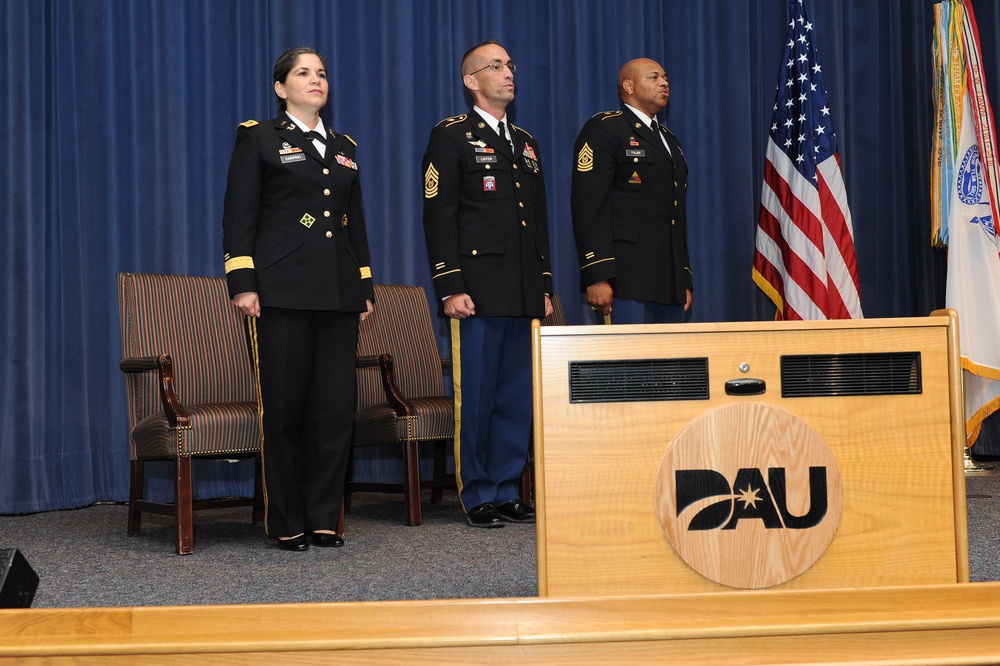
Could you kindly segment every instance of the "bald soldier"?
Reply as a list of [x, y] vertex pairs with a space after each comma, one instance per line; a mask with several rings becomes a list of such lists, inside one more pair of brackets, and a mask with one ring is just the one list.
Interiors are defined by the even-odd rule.
[[424, 189], [423, 224], [433, 282], [442, 315], [450, 319], [456, 407], [456, 472], [465, 520], [473, 527], [494, 528], [509, 523], [533, 523], [536, 512], [519, 497], [520, 479], [527, 457], [532, 419], [531, 378], [531, 319], [550, 315], [552, 286], [545, 192], [540, 147], [527, 131], [509, 122], [506, 109], [514, 99], [516, 66], [502, 45], [490, 40], [472, 47], [461, 60], [462, 83], [473, 103], [472, 111], [442, 120], [432, 131], [423, 159]]
[[617, 85], [622, 108], [596, 114], [584, 125], [575, 143], [571, 201], [573, 226], [581, 273], [581, 290], [600, 321], [617, 324], [682, 322], [692, 303], [693, 282], [688, 253], [686, 215], [687, 164], [677, 138], [656, 119], [669, 101], [669, 84], [663, 68], [652, 59], [642, 58], [627, 62], [620, 70]]

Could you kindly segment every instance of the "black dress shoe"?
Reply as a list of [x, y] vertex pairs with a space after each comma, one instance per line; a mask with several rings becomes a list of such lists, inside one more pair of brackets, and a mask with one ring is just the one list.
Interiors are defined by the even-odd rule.
[[465, 518], [469, 525], [474, 527], [489, 528], [496, 528], [504, 526], [496, 507], [493, 502], [486, 502], [471, 509], [465, 514]]
[[309, 536], [314, 545], [321, 547], [341, 547], [345, 544], [344, 540], [340, 535], [320, 532], [309, 532]]
[[535, 510], [520, 499], [514, 499], [503, 504], [497, 507], [497, 512], [502, 520], [506, 522], [517, 523], [535, 523]]
[[304, 535], [300, 535], [290, 539], [278, 539], [277, 541], [279, 550], [298, 552], [308, 550], [308, 544]]

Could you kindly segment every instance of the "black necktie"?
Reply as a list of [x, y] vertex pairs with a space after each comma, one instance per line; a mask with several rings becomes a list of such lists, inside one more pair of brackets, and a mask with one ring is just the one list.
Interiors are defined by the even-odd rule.
[[304, 133], [305, 138], [312, 140], [317, 140], [321, 142], [325, 146], [327, 143], [326, 138], [320, 133], [316, 131], [308, 131]]
[[498, 124], [498, 130], [499, 137], [503, 140], [510, 146], [513, 152], [513, 147], [512, 142], [508, 138], [506, 134], [505, 125], [501, 120]]

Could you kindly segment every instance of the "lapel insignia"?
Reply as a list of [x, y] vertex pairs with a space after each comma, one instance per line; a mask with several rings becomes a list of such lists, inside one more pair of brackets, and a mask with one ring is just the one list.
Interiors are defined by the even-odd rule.
[[434, 166], [433, 163], [430, 163], [425, 173], [424, 180], [424, 195], [427, 200], [437, 196], [439, 189], [439, 173]]
[[480, 129], [482, 129], [486, 126], [484, 122], [481, 121], [477, 123], [477, 127]]
[[292, 123], [290, 123], [287, 127], [288, 130], [295, 130], [296, 128], [296, 126]]
[[466, 135], [466, 138], [471, 141], [473, 139], [473, 135], [471, 131], [467, 131], [465, 135]]
[[592, 170], [594, 166], [594, 154], [588, 143], [585, 143], [578, 153], [577, 162], [577, 171], [582, 172], [588, 172]]

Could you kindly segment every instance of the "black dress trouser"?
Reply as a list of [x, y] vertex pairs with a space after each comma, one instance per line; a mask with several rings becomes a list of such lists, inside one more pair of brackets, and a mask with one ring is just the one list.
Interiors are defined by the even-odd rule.
[[[309, 530], [335, 530], [346, 479], [346, 469], [352, 429], [355, 382], [355, 363], [359, 317], [357, 313], [262, 308], [261, 316], [251, 323], [251, 344], [255, 351], [261, 402], [261, 410], [266, 532], [271, 537], [293, 536]], [[252, 338], [256, 327], [256, 342]]]

